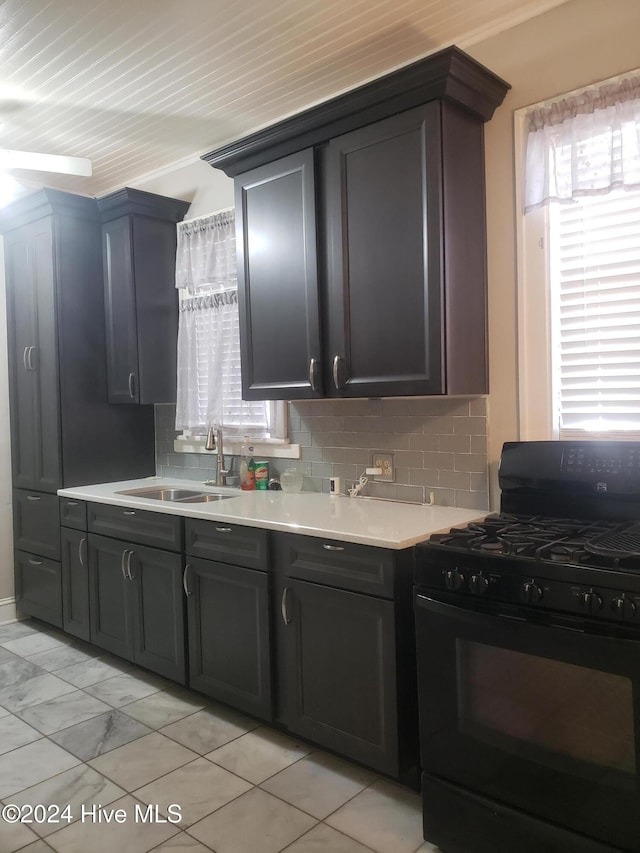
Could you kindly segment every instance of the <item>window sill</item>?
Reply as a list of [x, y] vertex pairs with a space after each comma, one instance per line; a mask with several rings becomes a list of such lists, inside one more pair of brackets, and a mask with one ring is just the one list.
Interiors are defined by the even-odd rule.
[[[301, 459], [300, 445], [276, 440], [263, 439], [252, 441], [251, 446], [255, 449], [252, 456], [262, 458]], [[206, 437], [201, 436], [179, 437], [174, 440], [174, 451], [178, 453], [207, 453], [214, 457], [217, 451], [209, 451], [205, 450]], [[225, 455], [240, 455], [242, 445], [247, 443], [243, 437], [223, 437], [223, 450]]]

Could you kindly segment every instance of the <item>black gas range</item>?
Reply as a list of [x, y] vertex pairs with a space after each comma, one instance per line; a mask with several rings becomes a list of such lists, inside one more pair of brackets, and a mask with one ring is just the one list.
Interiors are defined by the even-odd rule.
[[515, 442], [504, 445], [500, 466], [501, 510], [467, 526], [436, 534], [416, 549], [415, 597], [425, 838], [447, 853], [534, 853], [640, 851], [640, 442]]
[[562, 612], [587, 615], [599, 619], [640, 626], [640, 523], [498, 513], [450, 532], [433, 535], [429, 541], [427, 559], [418, 558], [417, 583], [422, 586], [445, 589], [453, 592]]

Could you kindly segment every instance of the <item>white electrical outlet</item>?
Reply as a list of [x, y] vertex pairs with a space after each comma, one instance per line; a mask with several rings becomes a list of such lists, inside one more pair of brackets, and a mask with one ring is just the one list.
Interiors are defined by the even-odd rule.
[[376, 481], [387, 482], [394, 482], [394, 468], [393, 455], [392, 453], [380, 452], [375, 451], [372, 455], [372, 466], [381, 470], [381, 473], [375, 476]]

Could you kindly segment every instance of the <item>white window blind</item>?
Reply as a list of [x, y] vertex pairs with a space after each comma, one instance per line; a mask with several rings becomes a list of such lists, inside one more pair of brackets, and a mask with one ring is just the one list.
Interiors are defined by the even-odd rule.
[[[198, 296], [183, 296], [181, 300], [181, 320], [183, 325], [192, 327], [190, 333], [194, 338], [193, 355], [194, 366], [192, 379], [196, 392], [195, 406], [197, 414], [193, 416], [189, 428], [193, 433], [204, 433], [210, 424], [222, 425], [226, 433], [250, 434], [254, 436], [265, 436], [269, 434], [269, 406], [262, 401], [243, 401], [242, 396], [237, 289], [233, 289], [202, 294], [201, 288]], [[213, 388], [219, 401], [215, 403], [210, 397]]]
[[640, 430], [640, 190], [616, 190], [606, 195], [586, 197], [569, 204], [552, 204], [550, 210], [550, 241], [549, 250], [552, 297], [554, 397], [560, 433], [575, 430], [601, 431]]

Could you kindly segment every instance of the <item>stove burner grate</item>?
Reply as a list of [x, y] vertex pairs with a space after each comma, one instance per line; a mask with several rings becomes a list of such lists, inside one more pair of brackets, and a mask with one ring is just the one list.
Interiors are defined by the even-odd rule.
[[597, 555], [622, 559], [632, 557], [640, 557], [640, 524], [634, 524], [618, 530], [611, 531], [597, 537], [586, 544], [587, 550]]

